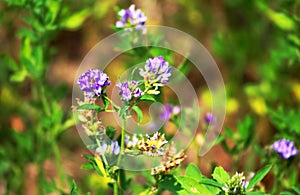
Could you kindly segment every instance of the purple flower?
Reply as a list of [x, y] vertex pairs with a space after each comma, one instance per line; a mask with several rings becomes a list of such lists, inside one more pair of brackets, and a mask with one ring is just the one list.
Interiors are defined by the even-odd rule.
[[117, 86], [120, 90], [119, 96], [120, 95], [122, 100], [126, 102], [129, 102], [132, 98], [133, 97], [137, 98], [141, 96], [142, 96], [142, 92], [140, 88], [138, 86], [138, 82], [137, 82], [134, 80], [130, 81], [128, 81], [121, 83], [117, 84]]
[[97, 70], [91, 69], [84, 73], [78, 78], [77, 83], [82, 91], [84, 92], [86, 97], [89, 98], [93, 98], [95, 95], [99, 97], [102, 93], [106, 86], [108, 86], [110, 83], [109, 78], [106, 74], [99, 70]]
[[293, 142], [285, 139], [281, 139], [273, 143], [272, 148], [274, 150], [279, 154], [281, 154], [282, 158], [288, 159], [289, 158], [298, 154], [298, 151]]
[[170, 116], [171, 118], [172, 109], [172, 105], [168, 104], [166, 104], [165, 103], [163, 112], [161, 112], [160, 117], [161, 120], [165, 120], [163, 121], [169, 120]]
[[178, 106], [174, 106], [170, 104], [165, 104], [164, 106], [164, 110], [161, 112], [160, 117], [161, 120], [165, 121], [170, 119], [172, 115], [178, 115], [180, 111], [180, 107]]
[[213, 113], [208, 112], [205, 116], [205, 120], [206, 124], [209, 124], [214, 125], [216, 122], [216, 118], [211, 114]]
[[98, 153], [100, 155], [104, 155], [106, 153], [108, 145], [107, 146], [106, 142], [102, 142], [104, 143], [99, 147], [96, 149], [96, 153]]
[[103, 142], [101, 146], [96, 149], [96, 153], [100, 154], [98, 155], [103, 155], [108, 153], [111, 154], [118, 155], [120, 152], [120, 147], [117, 141], [112, 141], [110, 145], [106, 145], [108, 144], [105, 142]]
[[180, 112], [181, 111], [180, 106], [173, 106], [173, 108], [172, 112], [174, 115], [178, 115]]
[[156, 91], [158, 86], [162, 86], [168, 82], [171, 75], [172, 68], [170, 67], [168, 62], [164, 60], [164, 58], [163, 56], [159, 56], [159, 57], [150, 58], [146, 61], [145, 70], [144, 69], [140, 69], [140, 75], [145, 78], [144, 79], [146, 83], [146, 87], [151, 87], [155, 86], [155, 89]]
[[141, 94], [143, 93], [140, 88], [137, 87], [134, 92], [133, 96], [137, 98], [143, 95]]
[[120, 149], [119, 145], [117, 141], [113, 141], [111, 144], [111, 149], [110, 154], [114, 154], [117, 155], [120, 153]]
[[124, 141], [127, 148], [131, 148], [136, 146], [139, 140], [140, 139], [138, 139], [136, 134], [133, 134], [132, 138], [130, 138], [130, 136], [126, 134], [125, 136], [125, 140]]
[[140, 9], [135, 10], [135, 5], [133, 4], [128, 8], [130, 9], [122, 9], [122, 10], [118, 12], [118, 14], [120, 17], [119, 21], [116, 22], [116, 27], [119, 28], [124, 28], [128, 30], [128, 27], [134, 27], [138, 30], [142, 29], [145, 30], [145, 25], [147, 18], [144, 14]]

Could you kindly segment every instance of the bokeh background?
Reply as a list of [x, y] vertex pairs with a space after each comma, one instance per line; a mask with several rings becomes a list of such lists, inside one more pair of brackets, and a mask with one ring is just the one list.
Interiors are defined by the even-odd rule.
[[[20, 33], [20, 29], [32, 29], [25, 18], [31, 17], [33, 7], [30, 3], [20, 7], [17, 2], [31, 2], [32, 5], [40, 1], [16, 1], [8, 0], [0, 2], [0, 159], [0, 195], [11, 189], [12, 194], [34, 194], [41, 193], [40, 175], [42, 170], [50, 189], [52, 179], [57, 187], [67, 193], [70, 188], [67, 181], [74, 179], [83, 192], [91, 191], [96, 192], [106, 188], [105, 183], [97, 178], [96, 174], [79, 168], [86, 161], [81, 154], [89, 153], [79, 136], [77, 130], [72, 122], [72, 90], [77, 70], [83, 58], [92, 47], [106, 37], [113, 33], [112, 27], [117, 20], [116, 8], [127, 8], [133, 3], [148, 16], [147, 24], [169, 26], [190, 34], [204, 45], [215, 59], [223, 76], [227, 93], [227, 112], [224, 126], [236, 129], [238, 121], [250, 114], [255, 121], [255, 143], [263, 147], [271, 144], [278, 129], [272, 122], [269, 110], [274, 110], [281, 106], [299, 110], [300, 92], [300, 55], [299, 51], [300, 43], [299, 25], [300, 17], [300, 1], [294, 0], [259, 1], [231, 0], [213, 0], [209, 1], [189, 0], [154, 0], [132, 1], [98, 0], [83, 0], [79, 1], [63, 0], [60, 5], [66, 9], [65, 16], [70, 16], [74, 13], [79, 13], [69, 20], [69, 25], [49, 31], [45, 45], [44, 73], [39, 77], [34, 78], [29, 76], [21, 80], [11, 78], [22, 66], [22, 51], [26, 31]], [[226, 171], [256, 170], [260, 160], [250, 147], [237, 155], [229, 155], [219, 144], [199, 160], [197, 156], [198, 147], [202, 147], [200, 134], [187, 152], [188, 157], [185, 164], [195, 161], [205, 175], [210, 173], [212, 164], [221, 165]], [[48, 133], [57, 127], [50, 122], [43, 122], [42, 102], [37, 101], [39, 96], [38, 80], [47, 86], [44, 90], [50, 91], [45, 104], [53, 105], [54, 100], [53, 112], [48, 113], [48, 117], [61, 116], [60, 120], [52, 122], [65, 124], [64, 128], [47, 142], [38, 145], [40, 139], [47, 139]], [[210, 106], [210, 95], [204, 81], [191, 73], [189, 77], [199, 96], [199, 102], [204, 115]], [[117, 75], [125, 69], [122, 58], [115, 60], [114, 66], [108, 68], [108, 74]], [[271, 189], [273, 178], [271, 174], [263, 181], [267, 189]], [[42, 129], [52, 128], [39, 135], [34, 133], [40, 124], [46, 125]], [[139, 175], [136, 179], [143, 183], [143, 177]], [[58, 20], [64, 20], [64, 15], [59, 15]], [[47, 143], [51, 149], [45, 152]], [[11, 59], [19, 66], [12, 65]], [[57, 164], [62, 165], [59, 171]], [[51, 8], [50, 2], [46, 7]], [[228, 145], [235, 144], [228, 141]]]

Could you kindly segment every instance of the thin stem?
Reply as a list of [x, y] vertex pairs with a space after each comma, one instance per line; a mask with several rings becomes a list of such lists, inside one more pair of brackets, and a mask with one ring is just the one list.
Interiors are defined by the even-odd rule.
[[233, 160], [233, 172], [236, 172], [238, 170], [239, 160], [239, 156], [237, 154], [233, 154], [232, 156]]
[[51, 116], [51, 111], [49, 105], [49, 100], [48, 102], [45, 94], [45, 90], [43, 86], [41, 86], [43, 85], [39, 83], [39, 87], [41, 91], [41, 98], [44, 111], [46, 115], [47, 116]]
[[111, 112], [112, 113], [116, 111], [114, 110], [105, 110], [105, 112]]
[[60, 154], [58, 146], [55, 142], [53, 142], [52, 147], [54, 153], [56, 166], [58, 172], [59, 178], [60, 181], [63, 186], [64, 177], [61, 165], [61, 161]]
[[[120, 164], [123, 153], [124, 155], [125, 144], [124, 146], [125, 139], [125, 135], [126, 121], [126, 117], [122, 117], [122, 124], [121, 139], [121, 146], [120, 153], [118, 157], [117, 164], [118, 167], [120, 167]], [[114, 194], [117, 195], [118, 195], [118, 180], [117, 178], [114, 184]], [[119, 173], [117, 174], [120, 174], [120, 170]]]
[[126, 121], [125, 117], [122, 117], [122, 124], [121, 139], [121, 146], [120, 153], [118, 157], [117, 166], [119, 167], [122, 156], [124, 153], [124, 149], [125, 135]]
[[114, 195], [118, 195], [118, 185], [117, 180], [116, 180], [113, 185], [114, 193]]
[[103, 97], [110, 102], [112, 106], [118, 110], [120, 109], [120, 107], [114, 103], [111, 99], [106, 96]]

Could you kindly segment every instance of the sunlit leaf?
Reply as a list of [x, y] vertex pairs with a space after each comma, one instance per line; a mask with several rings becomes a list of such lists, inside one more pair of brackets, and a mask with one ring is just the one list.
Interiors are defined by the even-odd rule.
[[140, 101], [151, 101], [155, 102], [156, 101], [155, 98], [151, 97], [153, 96], [148, 95], [144, 95], [142, 96], [137, 100]]
[[78, 105], [77, 110], [97, 110], [95, 111], [100, 112], [104, 110], [105, 109], [103, 109], [99, 106], [96, 104], [84, 104], [79, 106]]
[[203, 184], [199, 184], [195, 179], [189, 177], [181, 176], [177, 176], [176, 178], [178, 182], [182, 185], [183, 188], [192, 194], [200, 194], [213, 195]]
[[89, 9], [84, 9], [64, 19], [61, 23], [61, 27], [69, 29], [75, 29], [80, 27], [84, 21], [90, 14], [90, 13]]
[[70, 194], [71, 195], [78, 195], [76, 182], [73, 180], [72, 183]]
[[201, 180], [201, 179], [203, 176], [200, 171], [198, 167], [195, 164], [191, 163], [187, 166], [186, 171], [186, 176], [193, 178], [196, 180]]
[[216, 167], [214, 170], [213, 174], [212, 175], [213, 179], [214, 179], [219, 183], [225, 185], [228, 180], [230, 179], [230, 175], [222, 168], [224, 167]]
[[138, 117], [138, 121], [139, 123], [142, 122], [143, 118], [143, 113], [141, 109], [137, 106], [133, 106], [132, 109], [133, 110], [135, 111]]

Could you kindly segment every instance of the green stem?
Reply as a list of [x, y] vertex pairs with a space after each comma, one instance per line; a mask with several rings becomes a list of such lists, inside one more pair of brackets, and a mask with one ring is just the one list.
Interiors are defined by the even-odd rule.
[[235, 172], [238, 171], [239, 160], [239, 156], [236, 154], [231, 155], [233, 156], [233, 170], [231, 171]]
[[114, 110], [105, 110], [105, 112], [107, 112], [112, 113], [116, 111]]
[[114, 195], [118, 195], [118, 185], [117, 180], [116, 180], [113, 185], [114, 193]]
[[115, 109], [120, 110], [120, 107], [115, 104], [111, 99], [106, 96], [103, 97], [107, 100], [108, 100], [113, 107], [113, 108], [117, 108]]
[[40, 83], [39, 82], [39, 87], [41, 91], [41, 98], [44, 111], [47, 117], [48, 115], [48, 117], [51, 116], [51, 111], [49, 105], [49, 100], [48, 102], [45, 94], [45, 90], [42, 84]]
[[[121, 139], [121, 144], [120, 153], [118, 157], [117, 164], [118, 167], [120, 167], [120, 164], [122, 156], [124, 153], [125, 147], [124, 143], [125, 139], [125, 134], [126, 122], [126, 118], [124, 117], [122, 117], [122, 124]], [[118, 180], [117, 178], [114, 184], [114, 194], [117, 195], [118, 195]], [[120, 170], [119, 173], [117, 174], [120, 174]]]
[[121, 139], [121, 146], [120, 153], [118, 157], [117, 166], [119, 167], [122, 156], [124, 153], [124, 149], [125, 135], [126, 121], [125, 117], [122, 117], [122, 124]]
[[56, 166], [58, 173], [59, 179], [61, 183], [62, 184], [63, 184], [64, 178], [64, 177], [61, 165], [61, 161], [60, 154], [58, 146], [58, 144], [53, 141], [52, 148], [54, 153]]

